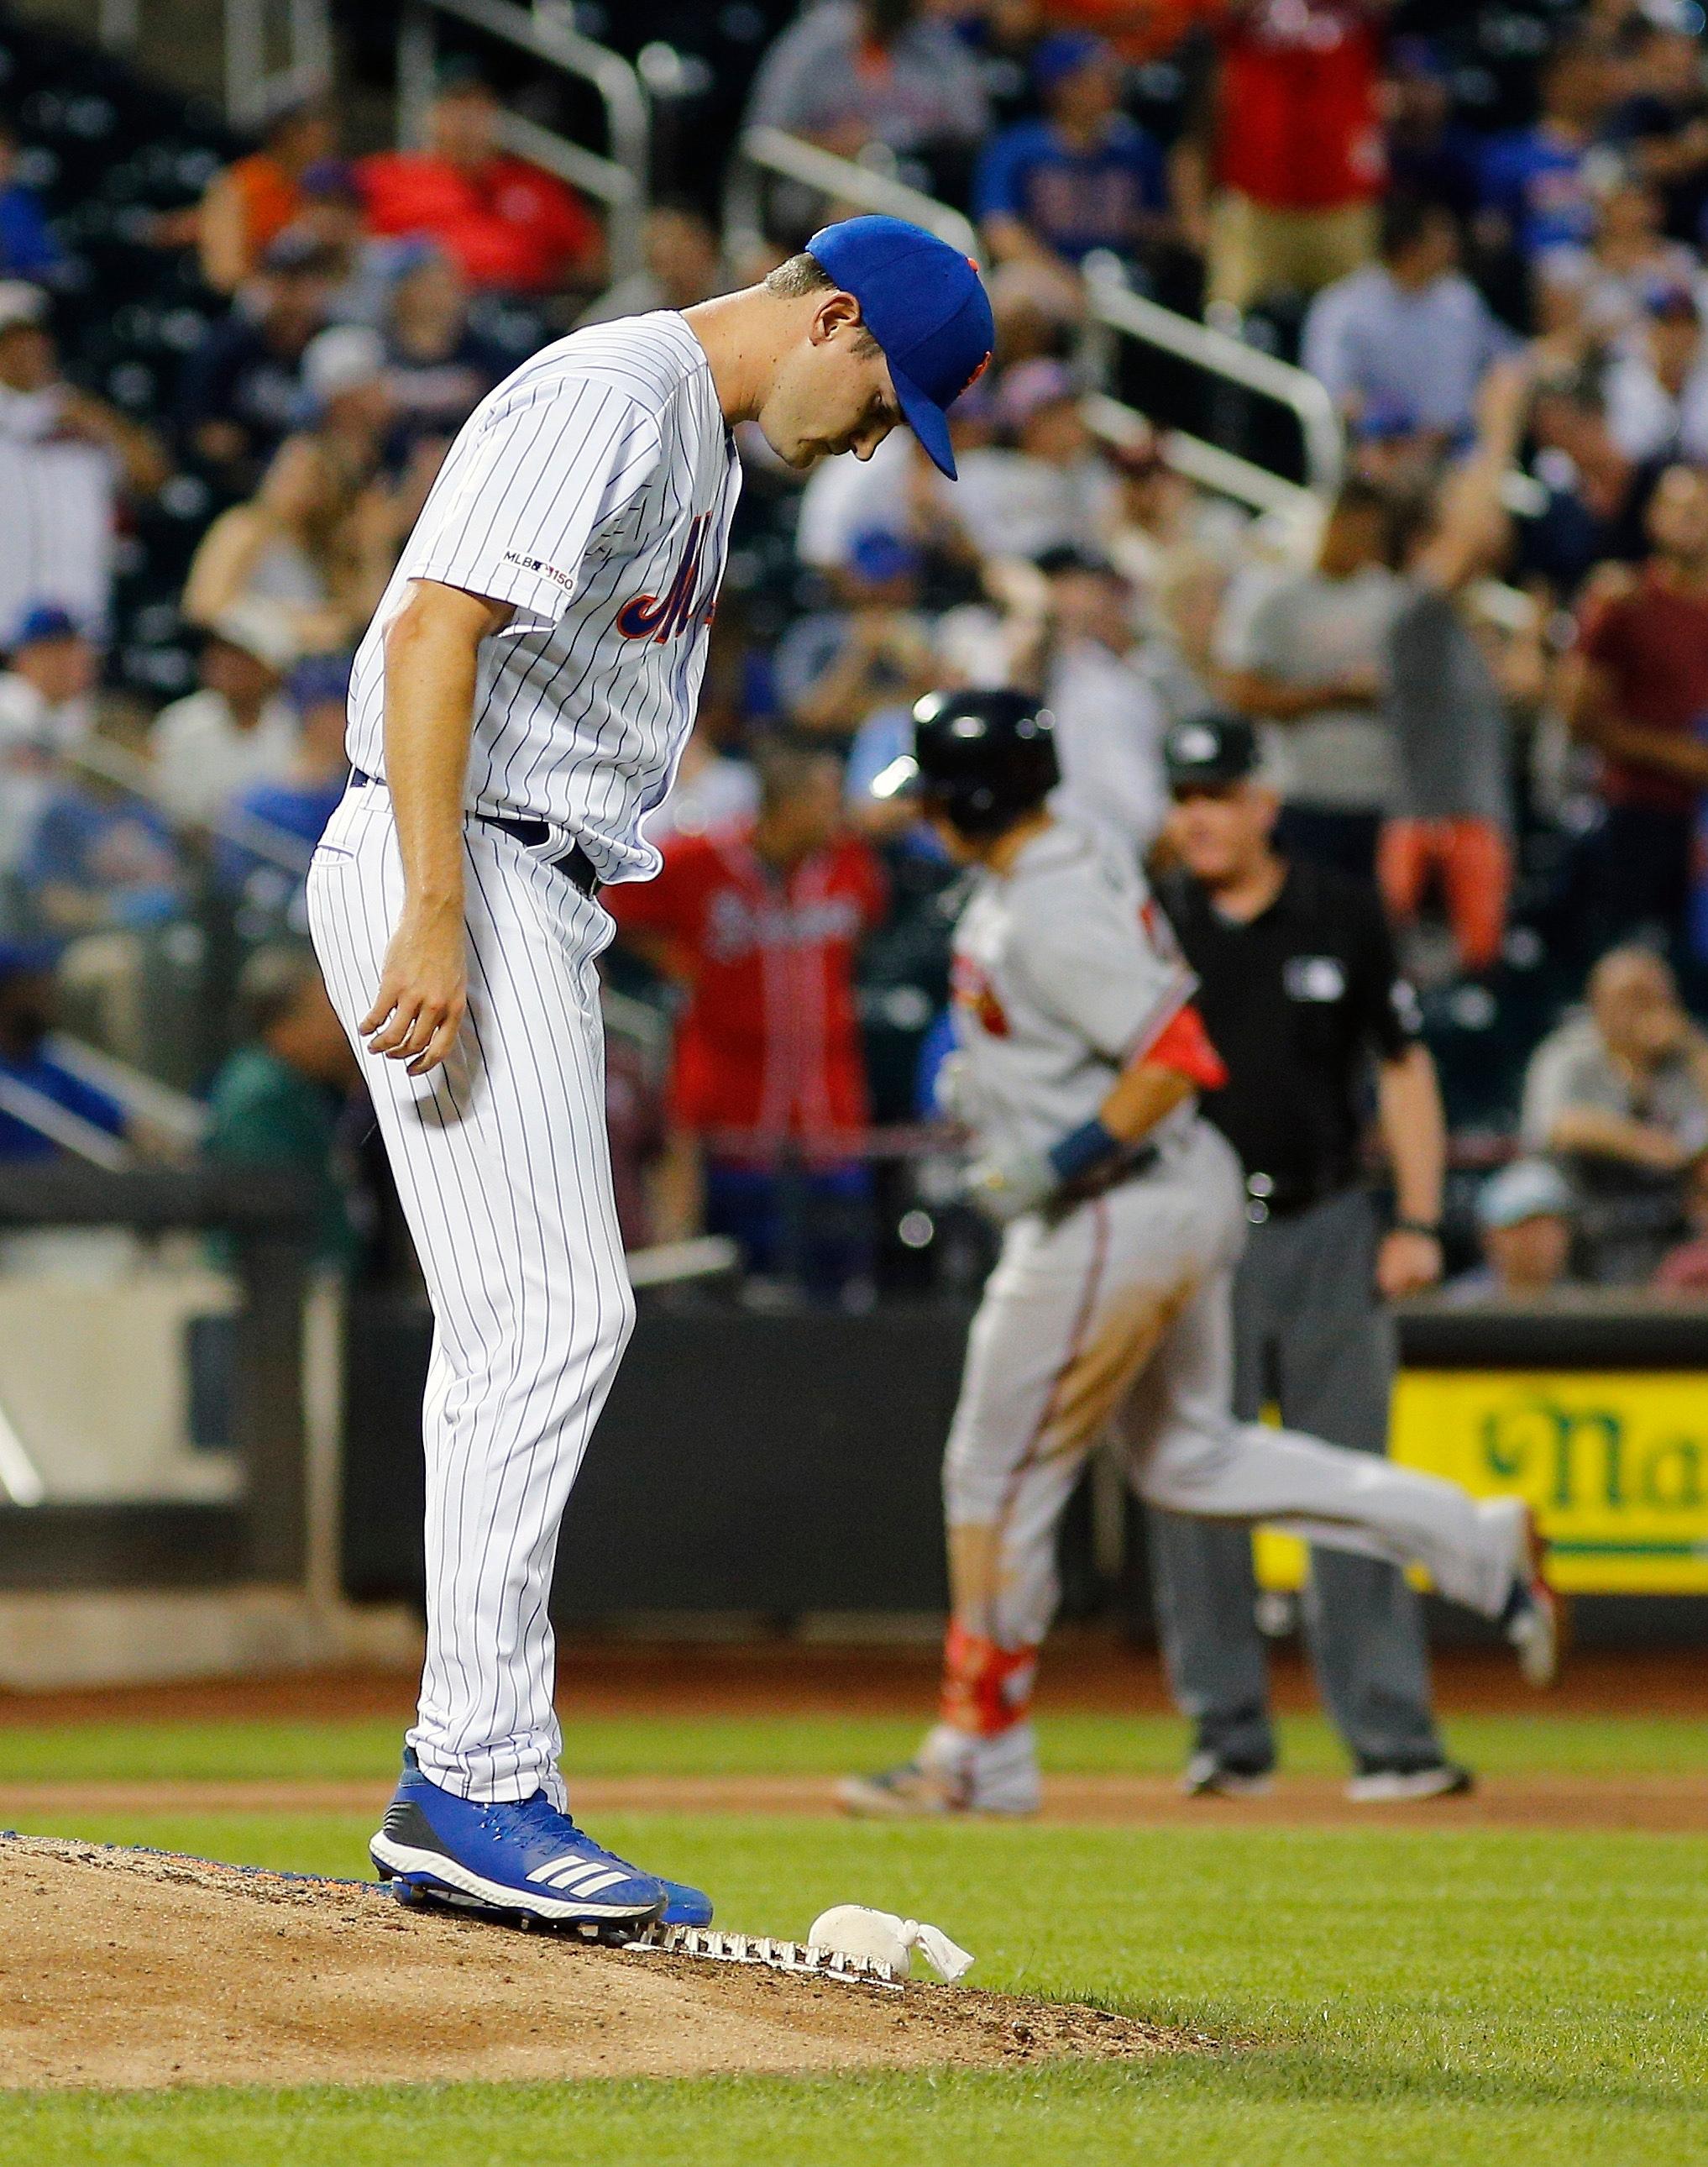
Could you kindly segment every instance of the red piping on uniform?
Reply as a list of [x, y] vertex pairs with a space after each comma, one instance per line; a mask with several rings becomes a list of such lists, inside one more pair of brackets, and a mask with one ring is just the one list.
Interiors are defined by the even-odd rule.
[[[984, 1728], [1001, 1711], [1000, 1730], [1023, 1720], [1029, 1707], [1031, 1680], [1028, 1668], [1036, 1660], [1034, 1646], [1004, 1650], [989, 1635], [972, 1635], [959, 1619], [952, 1619], [946, 1643], [941, 1703], [944, 1721], [962, 1729], [971, 1714], [981, 1735], [993, 1735]], [[1065, 1382], [1080, 1356], [1096, 1306], [1107, 1258], [1108, 1227], [1107, 1204], [1100, 1198], [1087, 1205], [1093, 1216], [1094, 1234], [1086, 1281], [1065, 1351], [1023, 1455], [1013, 1471], [995, 1524], [999, 1537], [1013, 1510], [1023, 1476], [1037, 1460]]]

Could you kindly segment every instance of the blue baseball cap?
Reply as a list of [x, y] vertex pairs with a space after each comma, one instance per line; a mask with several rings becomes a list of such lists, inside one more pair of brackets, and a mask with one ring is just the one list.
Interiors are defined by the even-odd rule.
[[881, 527], [860, 529], [851, 539], [848, 553], [848, 565], [860, 579], [876, 584], [915, 575], [922, 570], [922, 552], [905, 538]]
[[976, 263], [960, 251], [911, 223], [885, 215], [865, 215], [822, 228], [806, 243], [806, 250], [835, 283], [859, 303], [863, 320], [885, 354], [902, 414], [935, 466], [952, 479], [956, 472], [946, 416], [947, 408], [983, 373], [993, 352], [995, 335], [991, 306]]
[[1359, 442], [1372, 443], [1388, 442], [1415, 434], [1420, 424], [1414, 409], [1395, 398], [1375, 398], [1356, 415], [1352, 423], [1352, 433]]
[[1044, 38], [1031, 57], [1034, 82], [1039, 93], [1046, 93], [1064, 80], [1089, 67], [1107, 66], [1113, 58], [1112, 50], [1103, 40], [1086, 32], [1062, 31]]
[[68, 639], [81, 637], [81, 628], [70, 612], [57, 604], [39, 603], [30, 607], [19, 622], [10, 643], [14, 650], [28, 645]]

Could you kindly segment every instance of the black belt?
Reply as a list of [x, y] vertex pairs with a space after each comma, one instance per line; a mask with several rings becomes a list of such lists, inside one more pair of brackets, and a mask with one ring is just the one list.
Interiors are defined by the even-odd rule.
[[1064, 1185], [1051, 1201], [1052, 1209], [1060, 1211], [1092, 1200], [1153, 1171], [1161, 1162], [1161, 1152], [1155, 1144], [1146, 1144]]
[[[553, 830], [545, 820], [478, 813], [472, 816], [528, 847], [537, 847], [550, 840]], [[578, 843], [547, 863], [564, 873], [584, 895], [593, 898], [600, 886], [600, 878], [584, 848]], [[352, 768], [350, 781], [356, 787], [373, 786], [378, 779], [362, 771]]]

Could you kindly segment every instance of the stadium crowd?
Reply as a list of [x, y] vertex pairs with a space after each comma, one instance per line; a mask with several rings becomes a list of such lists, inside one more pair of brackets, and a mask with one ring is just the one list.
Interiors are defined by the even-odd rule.
[[[1447, 1297], [1542, 1299], [1568, 1285], [1708, 1287], [1708, 82], [1695, 0], [1602, 0], [1552, 12], [1518, 111], [1488, 125], [1458, 51], [1419, 10], [1372, 0], [817, 0], [783, 26], [754, 72], [747, 115], [899, 173], [973, 215], [989, 257], [998, 352], [952, 417], [960, 480], [947, 485], [905, 433], [798, 483], [756, 437], [696, 733], [651, 832], [665, 855], [657, 883], [613, 890], [611, 1125], [632, 1243], [709, 1228], [733, 1235], [755, 1275], [855, 1301], [952, 1232], [929, 1078], [943, 1048], [950, 866], [886, 782], [918, 695], [946, 682], [1035, 688], [1057, 718], [1061, 808], [1164, 872], [1174, 859], [1168, 733], [1209, 713], [1256, 724], [1281, 850], [1375, 884], [1436, 1055], [1457, 1142]], [[600, 217], [569, 186], [502, 148], [495, 89], [461, 61], [442, 72], [419, 150], [355, 152], [330, 99], [299, 97], [135, 245], [187, 265], [203, 299], [169, 389], [139, 414], [56, 339], [76, 253], [33, 186], [29, 111], [0, 116], [0, 1076], [113, 1135], [126, 1116], [52, 1054], [55, 1014], [108, 1052], [211, 1099], [213, 1151], [298, 1159], [323, 1182], [358, 1127], [321, 1103], [352, 1084], [290, 958], [307, 856], [344, 782], [341, 714], [351, 654], [455, 430], [523, 350], [581, 321], [693, 302], [769, 270], [828, 214], [825, 198], [774, 188], [765, 252], [727, 239], [703, 202], [660, 197], [647, 215], [644, 264], [610, 280]], [[1081, 267], [1100, 251], [1159, 298], [1296, 357], [1326, 387], [1346, 425], [1347, 474], [1331, 502], [1263, 514], [1186, 481], [1171, 455], [1176, 424], [1262, 453], [1251, 405], [1168, 388], [1146, 427], [1098, 433]], [[195, 639], [198, 684], [145, 701], [148, 670], [116, 668], [115, 586], [152, 505], [189, 510], [199, 532], [170, 633]], [[1185, 85], [1167, 138], [1145, 115], [1160, 69]], [[1150, 411], [1145, 365], [1127, 356], [1109, 387]], [[55, 1147], [6, 1112], [0, 1152]], [[355, 1254], [346, 1214], [325, 1246]]]

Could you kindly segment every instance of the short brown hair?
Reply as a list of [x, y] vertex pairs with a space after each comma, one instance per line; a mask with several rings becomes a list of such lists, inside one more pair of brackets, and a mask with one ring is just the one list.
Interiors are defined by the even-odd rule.
[[797, 298], [816, 291], [834, 290], [834, 284], [828, 273], [811, 253], [802, 250], [789, 257], [767, 274], [764, 283], [767, 290], [777, 298]]
[[[831, 276], [809, 252], [801, 251], [786, 259], [767, 275], [764, 282], [766, 291], [779, 299], [795, 299], [815, 294], [841, 290]], [[877, 351], [877, 342], [870, 331], [862, 326], [858, 352], [865, 352]]]

